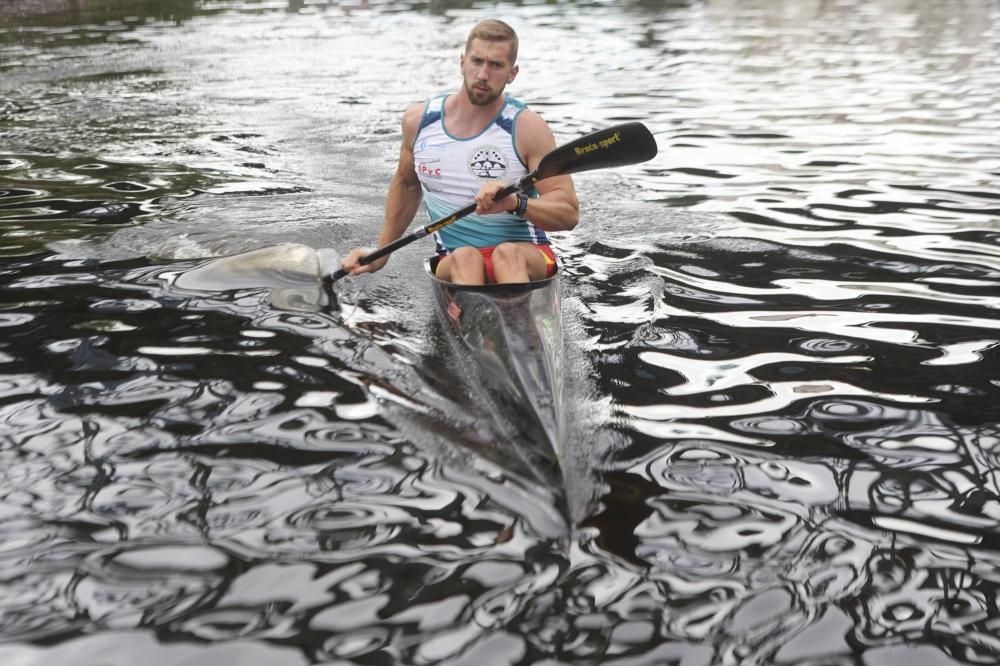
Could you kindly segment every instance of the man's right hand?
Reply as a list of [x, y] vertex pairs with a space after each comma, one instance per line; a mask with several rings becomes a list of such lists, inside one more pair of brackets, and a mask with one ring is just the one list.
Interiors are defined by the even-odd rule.
[[355, 248], [348, 253], [341, 263], [341, 268], [353, 276], [373, 272], [381, 269], [388, 262], [388, 257], [383, 257], [375, 260], [367, 264], [361, 264], [360, 259], [374, 251], [372, 249], [360, 248]]

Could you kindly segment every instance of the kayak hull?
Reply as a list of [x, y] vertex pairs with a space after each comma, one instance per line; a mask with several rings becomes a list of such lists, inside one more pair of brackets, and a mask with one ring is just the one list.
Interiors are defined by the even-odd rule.
[[425, 268], [433, 286], [439, 318], [448, 332], [458, 362], [472, 381], [481, 387], [504, 434], [522, 444], [546, 444], [550, 452], [557, 457], [561, 454], [563, 425], [563, 343], [558, 272], [550, 278], [528, 283], [472, 286], [458, 285], [438, 279], [434, 274], [438, 257], [425, 261]]

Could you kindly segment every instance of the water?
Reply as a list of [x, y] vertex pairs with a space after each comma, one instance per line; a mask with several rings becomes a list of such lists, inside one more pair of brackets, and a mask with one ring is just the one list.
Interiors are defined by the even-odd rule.
[[[0, 552], [0, 656], [4, 664], [610, 663], [619, 664], [974, 664], [999, 662], [1000, 450], [1000, 187], [999, 5], [991, 0], [573, 2], [569, 3], [27, 0], [0, 2]], [[546, 117], [560, 142], [618, 121], [641, 120], [655, 132], [661, 153], [649, 164], [577, 176], [583, 220], [576, 232], [560, 234], [571, 415], [562, 489], [544, 485], [505, 450], [496, 426], [445, 382], [418, 243], [400, 251], [378, 276], [342, 285], [339, 311], [253, 289], [213, 293], [177, 289], [172, 280], [204, 259], [289, 242], [344, 249], [373, 241], [398, 147], [398, 119], [406, 104], [458, 84], [458, 52], [471, 22], [497, 13], [522, 33], [521, 72], [512, 89]]]

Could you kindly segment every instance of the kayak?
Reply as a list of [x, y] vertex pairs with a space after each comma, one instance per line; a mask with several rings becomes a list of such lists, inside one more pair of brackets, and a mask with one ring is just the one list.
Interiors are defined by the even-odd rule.
[[433, 257], [425, 261], [425, 269], [433, 285], [439, 318], [448, 332], [455, 356], [472, 384], [479, 387], [503, 433], [513, 444], [546, 445], [549, 457], [558, 465], [562, 444], [560, 438], [563, 432], [563, 343], [558, 274], [546, 279], [528, 283], [479, 285], [475, 286], [458, 285], [438, 279], [434, 274], [439, 257]]

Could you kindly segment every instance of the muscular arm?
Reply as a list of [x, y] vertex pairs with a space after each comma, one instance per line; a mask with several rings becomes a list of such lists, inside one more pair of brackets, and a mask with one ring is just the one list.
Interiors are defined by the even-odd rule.
[[[402, 123], [402, 141], [398, 163], [387, 192], [385, 204], [383, 225], [377, 241], [378, 248], [389, 244], [402, 236], [414, 218], [422, 198], [421, 187], [414, 168], [414, 159], [412, 147], [423, 110], [423, 104], [417, 104], [409, 107], [404, 113]], [[343, 268], [355, 275], [378, 270], [384, 266], [389, 257], [382, 258], [363, 266], [357, 261], [371, 251], [367, 249], [357, 248], [349, 253], [342, 263]]]
[[402, 142], [397, 168], [391, 180], [386, 198], [383, 228], [378, 240], [378, 246], [382, 247], [402, 236], [414, 218], [422, 198], [421, 187], [415, 171], [412, 146], [424, 105], [418, 104], [408, 108], [404, 114], [402, 124]]
[[[579, 219], [579, 205], [571, 176], [557, 176], [539, 181], [536, 185], [539, 197], [530, 199], [525, 217], [536, 226], [546, 231], [562, 231], [574, 229]], [[555, 148], [555, 140], [546, 122], [534, 111], [527, 109], [518, 116], [516, 131], [517, 150], [524, 158], [530, 170], [534, 170], [545, 155]], [[488, 214], [511, 210], [516, 206], [516, 195], [511, 195], [497, 202], [492, 202], [492, 196], [503, 186], [490, 184], [484, 187], [477, 196], [478, 214]]]

